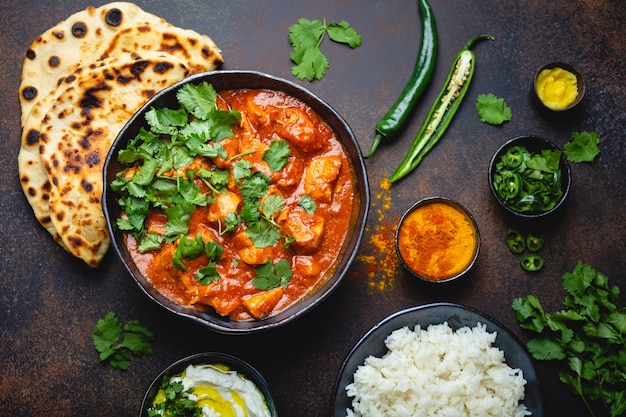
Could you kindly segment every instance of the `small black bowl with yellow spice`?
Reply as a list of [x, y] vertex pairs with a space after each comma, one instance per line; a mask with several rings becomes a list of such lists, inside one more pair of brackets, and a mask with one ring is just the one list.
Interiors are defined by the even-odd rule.
[[533, 91], [540, 104], [550, 111], [557, 112], [561, 112], [569, 110], [575, 107], [583, 98], [585, 91], [585, 84], [582, 75], [576, 68], [569, 64], [562, 62], [552, 62], [542, 66], [536, 73], [533, 82]]
[[398, 223], [395, 236], [395, 246], [396, 252], [403, 266], [414, 276], [423, 281], [433, 283], [445, 283], [457, 280], [466, 274], [474, 265], [478, 257], [480, 245], [480, 237], [477, 225], [472, 215], [459, 203], [451, 199], [442, 197], [429, 197], [420, 200], [407, 210]]
[[571, 187], [571, 172], [566, 156], [553, 142], [537, 136], [529, 135], [524, 135], [509, 140], [499, 147], [492, 157], [490, 162], [488, 176], [490, 189], [499, 204], [504, 210], [518, 218], [527, 219], [535, 219], [542, 218], [553, 213], [563, 205]]

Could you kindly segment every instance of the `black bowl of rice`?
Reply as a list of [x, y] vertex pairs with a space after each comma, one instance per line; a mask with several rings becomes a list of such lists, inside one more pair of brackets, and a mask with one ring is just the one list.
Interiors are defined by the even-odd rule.
[[331, 415], [335, 417], [351, 417], [385, 415], [407, 415], [506, 416], [522, 417], [531, 413], [535, 417], [543, 417], [543, 403], [540, 384], [529, 355], [516, 337], [494, 320], [471, 308], [449, 303], [436, 303], [412, 308], [395, 313], [382, 321], [365, 334], [346, 357], [336, 380]]

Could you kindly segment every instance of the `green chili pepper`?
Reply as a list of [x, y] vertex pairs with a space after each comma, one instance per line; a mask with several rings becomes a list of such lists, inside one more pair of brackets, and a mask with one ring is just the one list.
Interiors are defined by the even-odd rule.
[[507, 166], [512, 169], [520, 166], [523, 160], [524, 154], [527, 151], [523, 147], [517, 146], [513, 146], [506, 152], [502, 159]]
[[522, 253], [526, 247], [526, 241], [523, 236], [519, 231], [512, 229], [508, 229], [505, 235], [505, 240], [507, 245], [511, 252], [518, 254]]
[[536, 255], [531, 254], [523, 257], [520, 262], [521, 267], [525, 270], [530, 272], [534, 272], [538, 271], [543, 267], [544, 263], [543, 259]]
[[530, 233], [529, 234], [526, 239], [526, 245], [529, 251], [533, 252], [537, 252], [538, 251], [543, 247], [544, 241], [545, 239], [543, 235], [542, 235]]
[[426, 154], [434, 147], [446, 130], [463, 99], [467, 91], [474, 72], [475, 62], [475, 57], [470, 48], [475, 42], [485, 39], [495, 39], [490, 35], [478, 35], [469, 40], [462, 50], [458, 53], [450, 70], [446, 80], [427, 116], [407, 155], [390, 178], [389, 182], [394, 183], [407, 175], [416, 168]]
[[371, 157], [376, 150], [382, 139], [391, 140], [396, 133], [403, 127], [411, 112], [417, 100], [431, 79], [435, 65], [436, 60], [438, 39], [434, 16], [427, 0], [419, 0], [419, 6], [422, 19], [422, 37], [418, 56], [411, 76], [404, 88], [401, 94], [394, 104], [376, 125], [376, 134], [370, 150], [365, 158]]

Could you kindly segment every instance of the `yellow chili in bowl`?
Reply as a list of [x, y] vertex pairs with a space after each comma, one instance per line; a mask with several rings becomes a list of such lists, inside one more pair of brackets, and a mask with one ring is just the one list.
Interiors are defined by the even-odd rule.
[[408, 269], [421, 278], [434, 281], [443, 281], [463, 273], [471, 264], [474, 259], [478, 249], [478, 233], [474, 223], [468, 214], [461, 209], [444, 202], [432, 202], [418, 206], [404, 217], [399, 226], [397, 234], [397, 248], [402, 261]]

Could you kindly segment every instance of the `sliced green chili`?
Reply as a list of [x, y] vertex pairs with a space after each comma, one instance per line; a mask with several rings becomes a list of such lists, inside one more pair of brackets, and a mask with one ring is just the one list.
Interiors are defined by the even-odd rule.
[[467, 91], [474, 72], [475, 62], [475, 57], [470, 48], [475, 42], [485, 39], [495, 39], [490, 35], [479, 35], [470, 39], [456, 57], [445, 82], [411, 146], [405, 158], [389, 179], [389, 183], [394, 183], [407, 175], [417, 167], [423, 158], [436, 144], [445, 132], [464, 97]]
[[544, 263], [543, 259], [537, 255], [531, 254], [525, 256], [520, 260], [520, 264], [523, 269], [530, 272], [534, 272], [538, 271], [543, 267]]
[[431, 79], [435, 65], [436, 60], [438, 39], [434, 15], [427, 0], [418, 0], [422, 23], [422, 37], [419, 51], [412, 75], [406, 84], [401, 94], [394, 104], [376, 125], [376, 134], [370, 150], [365, 157], [369, 158], [373, 155], [382, 139], [390, 140], [399, 132], [406, 122], [417, 100]]
[[505, 235], [505, 240], [507, 245], [511, 252], [518, 254], [522, 253], [526, 247], [526, 241], [523, 236], [519, 231], [512, 229], [508, 229]]
[[538, 251], [543, 247], [544, 241], [545, 240], [544, 236], [539, 234], [529, 233], [526, 239], [526, 245], [529, 251], [533, 252], [537, 252]]

